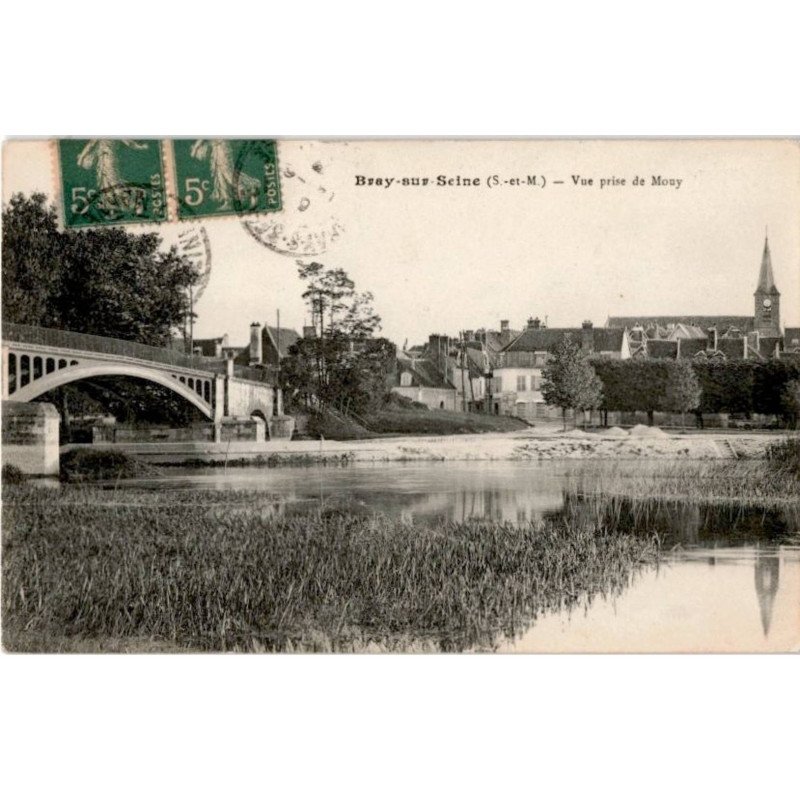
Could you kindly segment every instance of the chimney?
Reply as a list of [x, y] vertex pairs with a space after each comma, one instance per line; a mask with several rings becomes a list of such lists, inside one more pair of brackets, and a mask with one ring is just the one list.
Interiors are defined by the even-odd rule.
[[475, 332], [472, 330], [467, 330], [465, 331], [464, 332], [464, 340], [470, 342], [475, 340]]
[[587, 320], [582, 323], [581, 336], [581, 348], [584, 353], [590, 353], [594, 352], [594, 335], [592, 322]]
[[308, 339], [312, 339], [316, 337], [316, 327], [313, 325], [303, 325], [303, 338]]
[[222, 358], [223, 348], [223, 338], [215, 340], [214, 346], [215, 358]]
[[718, 331], [715, 325], [708, 329], [709, 337], [709, 346], [710, 344], [713, 351], [718, 351]]
[[437, 334], [430, 334], [428, 342], [428, 355], [431, 360], [438, 365], [442, 362], [447, 353], [447, 337]]
[[507, 332], [509, 329], [509, 320], [501, 320], [500, 323], [500, 329], [501, 333], [503, 332]]
[[538, 317], [534, 318], [532, 317], [528, 319], [527, 324], [528, 329], [539, 329], [541, 326], [541, 322]]
[[249, 349], [250, 353], [249, 364], [252, 366], [263, 362], [262, 326], [257, 322], [252, 322], [250, 328], [250, 345]]

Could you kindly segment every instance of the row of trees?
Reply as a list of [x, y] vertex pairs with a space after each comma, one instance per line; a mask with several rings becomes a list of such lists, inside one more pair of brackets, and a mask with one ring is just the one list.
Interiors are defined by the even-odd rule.
[[796, 422], [800, 409], [800, 364], [784, 361], [701, 362], [633, 359], [622, 361], [586, 358], [576, 342], [564, 340], [553, 350], [553, 357], [543, 371], [542, 395], [547, 403], [562, 408], [565, 414], [568, 409], [634, 412], [646, 412], [651, 423], [655, 412], [688, 413], [712, 413], [775, 414]]
[[591, 364], [603, 386], [603, 401], [598, 408], [611, 411], [646, 411], [651, 417], [654, 411], [695, 411], [699, 413], [722, 413], [759, 414], [790, 416], [798, 411], [796, 400], [797, 385], [800, 380], [800, 364], [788, 361], [772, 360], [764, 362], [750, 361], [701, 362], [684, 360], [672, 361], [630, 359], [625, 361], [596, 360]]

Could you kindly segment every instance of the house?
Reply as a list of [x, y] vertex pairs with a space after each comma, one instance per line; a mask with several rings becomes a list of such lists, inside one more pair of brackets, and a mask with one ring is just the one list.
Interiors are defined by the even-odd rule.
[[539, 419], [560, 417], [561, 410], [547, 405], [541, 393], [542, 371], [550, 358], [554, 348], [564, 339], [571, 339], [580, 345], [581, 349], [587, 356], [618, 359], [631, 358], [631, 351], [627, 328], [595, 328], [590, 321], [584, 322], [580, 328], [544, 328], [538, 318], [530, 318], [525, 330], [502, 349], [493, 372], [491, 389], [493, 413], [512, 415], [531, 421]]
[[396, 381], [392, 390], [396, 393], [432, 408], [465, 411], [474, 411], [481, 409], [485, 393], [487, 362], [484, 352], [476, 341], [467, 342], [465, 338], [457, 339], [439, 334], [431, 334], [427, 345], [414, 347], [398, 352]]
[[248, 345], [240, 349], [233, 355], [235, 363], [244, 366], [264, 366], [277, 367], [286, 356], [290, 347], [301, 337], [294, 329], [264, 325], [254, 321], [250, 327], [250, 341]]
[[394, 393], [420, 403], [431, 409], [456, 410], [456, 387], [441, 368], [441, 362], [426, 353], [398, 351], [396, 385], [391, 388]]
[[[286, 356], [290, 347], [299, 339], [298, 333], [291, 328], [273, 327], [255, 322], [250, 325], [250, 342], [246, 345], [230, 345], [228, 333], [218, 337], [192, 340], [193, 354], [212, 361], [225, 361], [231, 358], [237, 366], [254, 367], [258, 366], [269, 367], [277, 367]], [[181, 337], [172, 339], [171, 348], [181, 352], [186, 352], [187, 344], [186, 340]]]

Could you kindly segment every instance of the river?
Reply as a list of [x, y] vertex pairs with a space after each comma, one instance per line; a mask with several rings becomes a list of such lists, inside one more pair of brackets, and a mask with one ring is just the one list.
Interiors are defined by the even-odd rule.
[[[797, 511], [673, 503], [662, 506], [645, 521], [617, 520], [630, 533], [643, 524], [658, 531], [663, 542], [660, 564], [636, 573], [623, 593], [613, 597], [596, 597], [579, 611], [553, 611], [539, 617], [520, 637], [500, 640], [498, 650], [512, 652], [753, 652], [797, 650], [800, 646], [800, 550], [798, 546]], [[165, 490], [187, 488], [259, 490], [274, 515], [287, 515], [318, 507], [367, 514], [380, 513], [428, 523], [482, 518], [524, 524], [563, 512], [570, 475], [576, 468], [575, 462], [542, 462], [420, 462], [299, 467], [172, 470], [160, 477], [123, 481], [123, 485]]]

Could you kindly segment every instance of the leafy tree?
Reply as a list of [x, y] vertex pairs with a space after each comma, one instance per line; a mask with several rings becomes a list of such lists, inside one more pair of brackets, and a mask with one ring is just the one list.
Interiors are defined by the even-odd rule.
[[316, 335], [312, 338], [304, 338], [295, 343], [281, 366], [281, 382], [288, 395], [306, 405], [335, 406], [344, 412], [361, 413], [384, 394], [387, 377], [394, 364], [394, 347], [388, 340], [372, 338], [380, 326], [380, 318], [372, 308], [373, 296], [368, 292], [357, 292], [353, 281], [343, 269], [326, 267], [318, 262], [307, 264], [299, 263], [299, 276], [307, 283], [303, 296], [309, 304]]
[[784, 415], [790, 419], [793, 428], [798, 428], [798, 418], [800, 418], [800, 379], [795, 378], [787, 382], [784, 386], [782, 393], [782, 399]]
[[161, 250], [162, 240], [156, 233], [135, 234], [118, 227], [77, 231], [59, 231], [55, 210], [41, 193], [27, 198], [17, 193], [3, 210], [2, 295], [4, 319], [14, 322], [57, 328], [135, 341], [157, 346], [167, 345], [173, 330], [181, 327], [187, 311], [187, 289], [199, 279], [197, 268], [174, 248]]
[[681, 426], [685, 428], [685, 413], [698, 408], [702, 398], [702, 389], [693, 369], [691, 362], [684, 360], [677, 360], [669, 363], [669, 382], [665, 391], [664, 405], [667, 410], [681, 414]]
[[552, 358], [542, 372], [542, 395], [547, 403], [561, 408], [564, 426], [566, 430], [566, 413], [568, 409], [583, 411], [600, 407], [602, 400], [602, 384], [591, 364], [582, 355], [580, 346], [570, 339], [564, 338], [554, 348]]
[[[289, 400], [303, 406], [334, 406], [344, 413], [363, 414], [375, 407], [382, 400], [393, 372], [396, 355], [395, 346], [385, 338], [373, 338], [354, 341], [338, 332], [323, 340], [303, 338], [291, 346], [281, 366], [281, 384]], [[316, 365], [321, 354], [326, 366], [324, 380], [320, 383]]]
[[314, 262], [306, 264], [298, 262], [298, 276], [308, 284], [302, 295], [309, 304], [313, 319], [320, 335], [341, 333], [352, 338], [369, 337], [379, 330], [381, 320], [372, 307], [374, 296], [368, 292], [357, 292], [353, 281], [344, 269], [325, 267], [322, 263]]
[[59, 315], [54, 303], [63, 269], [63, 234], [59, 233], [55, 209], [47, 206], [44, 194], [35, 194], [28, 198], [16, 193], [4, 209], [2, 216], [2, 307], [4, 320], [25, 324], [53, 327], [58, 325]]
[[[42, 193], [27, 197], [16, 193], [3, 209], [2, 274], [2, 308], [5, 321], [57, 328], [136, 341], [155, 346], [167, 346], [173, 330], [182, 327], [187, 311], [188, 290], [200, 278], [196, 264], [173, 248], [164, 251], [158, 234], [136, 234], [117, 227], [79, 231], [60, 231], [55, 211]], [[69, 433], [68, 405], [80, 409], [90, 402], [88, 393], [126, 417], [145, 414], [143, 408], [149, 405], [151, 417], [172, 416], [178, 423], [190, 413], [178, 397], [167, 401], [164, 390], [148, 383], [144, 388], [131, 379], [117, 377], [113, 382], [104, 381], [61, 388], [53, 398], [61, 408], [65, 433]], [[123, 409], [120, 396], [129, 398]]]
[[772, 360], [754, 365], [752, 392], [752, 406], [754, 412], [769, 415], [785, 415], [784, 396], [784, 390], [787, 383], [800, 377], [800, 365], [786, 361]]
[[614, 361], [606, 359], [598, 359], [593, 362], [596, 371], [602, 382], [604, 398], [603, 410], [630, 412], [635, 411], [647, 412], [648, 422], [652, 426], [655, 411], [665, 410], [665, 400], [670, 380], [670, 362], [662, 360], [637, 358], [623, 361]]
[[742, 413], [749, 416], [753, 411], [753, 382], [757, 363], [743, 360], [735, 361], [693, 361], [693, 369], [701, 385], [702, 395], [700, 409], [701, 413]]

